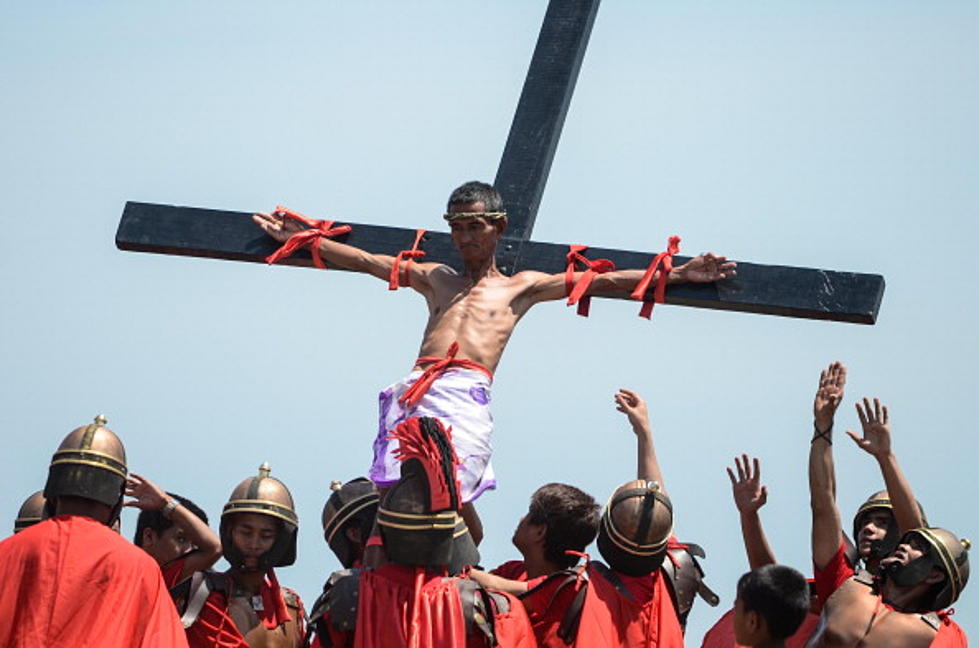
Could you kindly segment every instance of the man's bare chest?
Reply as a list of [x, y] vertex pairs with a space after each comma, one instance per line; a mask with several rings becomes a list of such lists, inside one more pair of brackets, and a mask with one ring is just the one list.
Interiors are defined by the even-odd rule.
[[917, 614], [897, 612], [886, 607], [876, 595], [871, 594], [869, 588], [859, 585], [848, 587], [844, 585], [847, 591], [838, 591], [827, 603], [819, 630], [814, 636], [820, 640], [809, 645], [816, 647], [835, 648], [928, 648], [935, 636], [935, 631]]

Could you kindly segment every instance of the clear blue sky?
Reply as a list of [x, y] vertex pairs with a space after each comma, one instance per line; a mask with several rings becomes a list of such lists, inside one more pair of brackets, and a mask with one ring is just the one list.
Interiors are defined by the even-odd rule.
[[[322, 541], [318, 517], [331, 481], [364, 473], [376, 424], [376, 392], [412, 367], [426, 313], [418, 296], [357, 275], [119, 252], [112, 241], [126, 199], [251, 211], [284, 204], [313, 216], [439, 229], [447, 192], [464, 180], [493, 179], [543, 14], [545, 2], [213, 2], [205, 3], [6, 3], [0, 11], [1, 184], [7, 208], [0, 244], [0, 356], [5, 376], [0, 415], [7, 443], [0, 519], [12, 521], [21, 499], [43, 484], [50, 455], [64, 434], [102, 411], [127, 445], [131, 468], [200, 503], [216, 521], [231, 488], [267, 459], [297, 499], [301, 521], [299, 561], [279, 576], [311, 603], [336, 562]], [[879, 273], [888, 280], [880, 320], [871, 327], [661, 306], [647, 323], [631, 302], [596, 301], [587, 320], [560, 304], [542, 305], [521, 322], [499, 369], [494, 394], [499, 489], [479, 500], [488, 535], [482, 553], [489, 566], [515, 556], [508, 539], [534, 488], [548, 481], [574, 482], [603, 501], [615, 486], [634, 476], [634, 438], [610, 398], [620, 385], [635, 388], [648, 398], [680, 538], [705, 545], [708, 581], [725, 599], [719, 610], [698, 603], [690, 622], [691, 646], [731, 602], [735, 580], [747, 568], [724, 466], [741, 450], [760, 455], [771, 501], [762, 513], [779, 559], [807, 571], [809, 519], [805, 473], [813, 393], [820, 368], [839, 358], [852, 372], [837, 429], [856, 426], [855, 397], [878, 394], [891, 408], [895, 448], [932, 522], [976, 538], [975, 423], [977, 419], [976, 248], [979, 213], [979, 5], [966, 2], [608, 2], [601, 7], [539, 215], [535, 239], [657, 251], [676, 233], [688, 253], [714, 250], [740, 260]], [[843, 519], [881, 482], [873, 462], [841, 435], [835, 446]], [[975, 628], [979, 610], [974, 584], [957, 606], [960, 625]]]

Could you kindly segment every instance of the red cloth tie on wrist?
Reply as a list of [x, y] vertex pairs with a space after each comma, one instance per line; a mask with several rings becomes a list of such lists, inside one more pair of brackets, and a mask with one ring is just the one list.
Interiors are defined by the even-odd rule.
[[[413, 245], [410, 249], [399, 251], [395, 257], [391, 270], [389, 281], [389, 290], [396, 290], [400, 287], [410, 287], [410, 268], [413, 260], [422, 258], [426, 255], [425, 251], [418, 249], [420, 242], [427, 230], [422, 229], [417, 229]], [[402, 268], [402, 261], [404, 264]]]
[[417, 404], [432, 385], [444, 372], [452, 368], [463, 368], [479, 370], [492, 379], [492, 372], [481, 364], [468, 359], [454, 359], [459, 349], [459, 342], [453, 342], [450, 346], [445, 357], [433, 356], [422, 356], [415, 362], [419, 365], [430, 364], [421, 375], [399, 398], [399, 402], [413, 408]]
[[[616, 270], [615, 263], [608, 259], [602, 259], [590, 260], [582, 254], [589, 246], [573, 244], [569, 246], [569, 251], [566, 256], [567, 264], [565, 278], [565, 285], [568, 298], [567, 305], [578, 305], [577, 311], [578, 315], [588, 317], [591, 298], [586, 293], [596, 275]], [[587, 268], [576, 283], [574, 277], [577, 263], [581, 263]]]
[[327, 221], [308, 218], [297, 212], [289, 210], [282, 206], [277, 206], [275, 212], [282, 217], [290, 219], [305, 225], [308, 229], [299, 231], [294, 234], [277, 250], [265, 259], [267, 263], [272, 264], [295, 253], [298, 249], [309, 246], [314, 266], [320, 269], [327, 269], [326, 263], [321, 258], [318, 245], [321, 238], [330, 238], [350, 232], [352, 228], [348, 225], [334, 226], [335, 221]]
[[[679, 236], [671, 236], [668, 241], [667, 250], [656, 255], [647, 269], [643, 277], [630, 295], [632, 299], [644, 301], [638, 316], [651, 319], [652, 311], [655, 303], [665, 303], [665, 293], [669, 275], [673, 267], [673, 255], [679, 252], [679, 244], [681, 240]], [[656, 279], [653, 298], [649, 300], [646, 296], [649, 286], [655, 276]], [[658, 268], [660, 272], [658, 276], [655, 275]]]

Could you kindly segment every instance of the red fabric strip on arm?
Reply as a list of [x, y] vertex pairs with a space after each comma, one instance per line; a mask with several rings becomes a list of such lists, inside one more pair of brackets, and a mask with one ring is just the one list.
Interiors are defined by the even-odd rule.
[[[399, 251], [395, 257], [391, 270], [389, 281], [389, 290], [396, 290], [400, 287], [410, 287], [410, 268], [413, 260], [422, 258], [427, 254], [424, 250], [417, 249], [426, 231], [425, 229], [418, 229], [411, 249]], [[404, 266], [401, 265], [404, 260]]]
[[[590, 296], [586, 294], [596, 275], [616, 270], [615, 264], [610, 259], [601, 259], [591, 260], [585, 257], [582, 253], [589, 248], [583, 245], [570, 245], [566, 258], [567, 264], [565, 276], [565, 285], [568, 298], [567, 305], [578, 305], [577, 311], [578, 315], [587, 317], [590, 310]], [[575, 283], [574, 277], [577, 262], [582, 264], [587, 268]]]
[[[667, 250], [656, 255], [648, 267], [643, 277], [630, 295], [632, 299], [644, 301], [639, 316], [650, 320], [654, 303], [665, 303], [665, 293], [670, 271], [673, 269], [673, 255], [679, 252], [680, 236], [671, 236], [668, 241]], [[654, 295], [652, 301], [646, 298], [649, 286], [655, 277]]]
[[330, 238], [350, 232], [352, 228], [348, 225], [334, 226], [335, 221], [318, 220], [309, 218], [278, 205], [274, 213], [282, 217], [301, 223], [308, 228], [295, 233], [277, 250], [265, 259], [267, 263], [272, 264], [290, 256], [300, 249], [309, 246], [314, 266], [320, 269], [326, 269], [326, 265], [320, 255], [318, 242], [322, 238]]

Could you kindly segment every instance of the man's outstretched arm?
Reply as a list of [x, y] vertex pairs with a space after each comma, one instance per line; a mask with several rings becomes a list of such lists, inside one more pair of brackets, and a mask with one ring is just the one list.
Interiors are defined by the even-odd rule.
[[814, 429], [809, 456], [809, 481], [812, 518], [812, 554], [814, 564], [817, 570], [823, 569], [837, 553], [843, 538], [842, 526], [836, 500], [835, 471], [832, 452], [832, 430], [835, 413], [843, 397], [846, 378], [846, 369], [840, 362], [835, 362], [822, 372], [813, 405]]
[[748, 454], [744, 454], [739, 458], [735, 456], [735, 464], [737, 471], [737, 478], [730, 467], [726, 469], [731, 481], [734, 500], [739, 513], [743, 539], [750, 569], [754, 570], [765, 565], [777, 563], [776, 558], [768, 542], [760, 519], [759, 510], [767, 501], [767, 487], [760, 482], [760, 463], [758, 458], [754, 458], [750, 464]]
[[863, 406], [858, 402], [856, 406], [863, 433], [862, 437], [849, 430], [845, 431], [858, 446], [876, 459], [881, 470], [893, 510], [894, 516], [901, 533], [924, 526], [924, 517], [915, 499], [910, 485], [899, 465], [891, 447], [888, 409], [874, 397], [872, 409], [869, 399], [863, 398]]
[[614, 397], [616, 408], [619, 412], [626, 414], [637, 440], [637, 479], [657, 482], [662, 492], [666, 494], [665, 486], [662, 473], [655, 450], [646, 402], [635, 392], [627, 389], [621, 389]]
[[[736, 263], [727, 261], [726, 257], [708, 253], [691, 259], [686, 263], [671, 270], [667, 278], [669, 284], [690, 282], [695, 283], [707, 283], [731, 277], [736, 275]], [[614, 296], [631, 293], [646, 274], [644, 269], [625, 269], [600, 274], [595, 276], [585, 295], [604, 296]], [[562, 299], [568, 296], [564, 273], [553, 274], [535, 273], [528, 292], [532, 303]], [[581, 276], [583, 272], [576, 272], [574, 276], [576, 282]], [[659, 276], [658, 270], [654, 282]]]
[[[318, 241], [320, 255], [328, 263], [349, 271], [359, 272], [371, 275], [388, 282], [395, 260], [393, 256], [370, 253], [360, 248], [336, 241], [322, 236]], [[280, 243], [284, 243], [293, 235], [305, 229], [301, 224], [273, 213], [258, 212], [253, 215], [253, 221], [267, 234]], [[446, 266], [436, 263], [411, 263], [410, 268], [410, 282], [412, 287], [422, 293], [429, 285], [428, 273]]]

